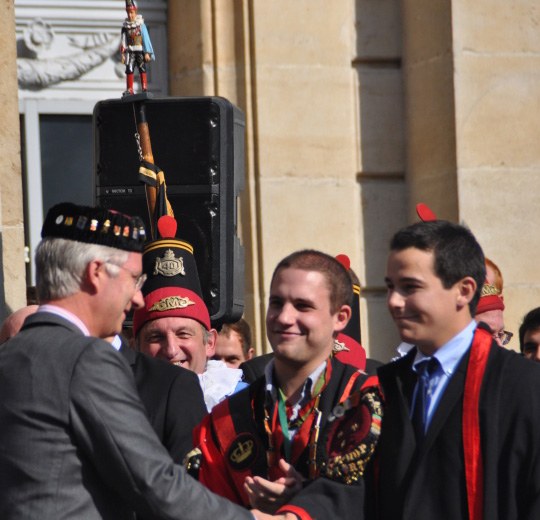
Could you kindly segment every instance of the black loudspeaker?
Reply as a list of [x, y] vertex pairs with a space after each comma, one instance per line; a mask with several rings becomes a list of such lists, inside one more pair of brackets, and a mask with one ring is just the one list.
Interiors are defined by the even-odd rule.
[[[216, 97], [148, 99], [144, 101], [155, 164], [164, 171], [167, 187], [167, 194], [178, 223], [177, 237], [192, 243], [204, 298], [214, 325], [239, 320], [244, 310], [244, 252], [237, 235], [237, 199], [244, 186], [245, 175], [244, 146], [245, 120], [242, 111], [225, 99]], [[135, 136], [136, 130], [134, 103], [119, 100], [100, 101], [95, 107], [93, 119], [95, 146], [94, 170], [95, 176], [95, 204], [103, 207], [142, 217], [149, 230], [149, 222], [144, 186], [138, 182], [139, 154]]]

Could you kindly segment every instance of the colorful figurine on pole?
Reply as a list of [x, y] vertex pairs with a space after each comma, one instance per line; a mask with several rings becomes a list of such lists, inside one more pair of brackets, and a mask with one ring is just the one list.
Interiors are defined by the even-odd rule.
[[146, 63], [155, 58], [149, 35], [141, 14], [137, 14], [138, 7], [135, 0], [125, 0], [127, 17], [124, 22], [121, 33], [121, 46], [120, 50], [122, 57], [122, 63], [126, 65], [126, 90], [123, 95], [130, 95], [134, 94], [133, 86], [134, 82], [134, 71], [136, 65], [138, 67], [142, 92], [147, 91], [147, 84]]

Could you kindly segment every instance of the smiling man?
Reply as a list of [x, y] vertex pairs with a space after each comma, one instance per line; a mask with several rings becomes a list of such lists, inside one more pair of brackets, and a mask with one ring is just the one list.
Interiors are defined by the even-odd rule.
[[176, 238], [176, 222], [172, 217], [166, 216], [160, 219], [158, 223], [160, 238], [145, 245], [143, 257], [143, 270], [147, 277], [147, 281], [143, 289], [144, 305], [134, 313], [133, 326], [136, 346], [141, 352], [195, 372], [199, 377], [208, 411], [227, 396], [246, 386], [242, 381], [242, 370], [229, 368], [223, 362], [210, 360], [215, 352], [217, 332], [211, 325], [209, 311], [203, 299], [197, 268], [191, 244]]
[[[375, 382], [352, 366], [343, 364], [332, 356], [334, 340], [350, 319], [353, 294], [349, 274], [336, 259], [319, 251], [307, 250], [291, 254], [279, 263], [272, 276], [266, 319], [267, 335], [275, 356], [266, 367], [265, 374], [245, 389], [216, 406], [194, 434], [196, 449], [192, 454], [189, 466], [197, 468], [198, 479], [217, 493], [247, 507], [251, 505], [268, 513], [279, 512], [288, 518], [363, 518], [364, 492], [363, 471], [371, 456], [378, 437], [377, 422], [380, 418], [380, 402]], [[338, 427], [346, 409], [350, 409], [350, 416], [344, 428]], [[352, 393], [355, 397], [354, 406], [342, 405]], [[347, 461], [341, 459], [345, 451], [350, 455]]]
[[434, 518], [471, 519], [497, 519], [540, 518], [540, 405], [540, 367], [505, 349], [498, 348], [489, 331], [476, 323], [473, 318], [485, 276], [484, 254], [472, 233], [464, 227], [443, 221], [420, 222], [401, 230], [391, 240], [386, 277], [388, 307], [402, 340], [415, 346], [406, 356], [378, 370], [386, 404], [379, 450], [378, 498], [381, 519], [429, 520]]
[[133, 518], [133, 511], [146, 518], [206, 519], [210, 518], [249, 519], [253, 516], [211, 493], [189, 477], [182, 466], [174, 464], [152, 429], [137, 393], [130, 367], [123, 356], [102, 339], [120, 333], [125, 315], [133, 308], [142, 307], [142, 251], [145, 234], [141, 219], [107, 210], [62, 203], [50, 209], [43, 225], [41, 241], [36, 250], [37, 289], [41, 306], [25, 322], [20, 332], [0, 347], [0, 519], [65, 520], [74, 518], [119, 520]]

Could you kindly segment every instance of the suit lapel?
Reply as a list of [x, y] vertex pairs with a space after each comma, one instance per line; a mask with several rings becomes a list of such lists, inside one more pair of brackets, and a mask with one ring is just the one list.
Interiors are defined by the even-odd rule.
[[402, 431], [404, 432], [404, 445], [407, 449], [407, 459], [409, 462], [416, 448], [416, 438], [413, 426], [410, 417], [414, 389], [417, 381], [416, 373], [412, 370], [412, 366], [416, 353], [416, 349], [412, 349], [404, 359], [403, 366], [398, 372], [397, 382], [399, 395], [402, 397], [402, 403], [400, 403], [401, 413], [404, 423], [404, 427]]
[[416, 380], [416, 374], [411, 370], [416, 350], [414, 349], [403, 358], [379, 368], [378, 372], [385, 399], [385, 405], [388, 409], [388, 413], [384, 413], [381, 434], [381, 442], [385, 447], [385, 452], [390, 456], [383, 461], [381, 458], [381, 471], [394, 482], [404, 482], [416, 450], [416, 443], [414, 431], [409, 417], [411, 400]]

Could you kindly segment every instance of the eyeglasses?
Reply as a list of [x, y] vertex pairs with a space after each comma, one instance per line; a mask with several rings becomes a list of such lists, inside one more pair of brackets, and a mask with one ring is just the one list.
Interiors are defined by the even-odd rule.
[[497, 340], [498, 339], [503, 346], [507, 345], [513, 337], [513, 333], [505, 330], [501, 330], [503, 331], [499, 331], [492, 334], [492, 337]]
[[145, 273], [140, 274], [142, 275], [137, 275], [127, 268], [111, 262], [104, 262], [113, 265], [128, 272], [131, 276], [135, 283], [135, 290], [138, 291], [142, 288], [147, 279], [147, 274]]

